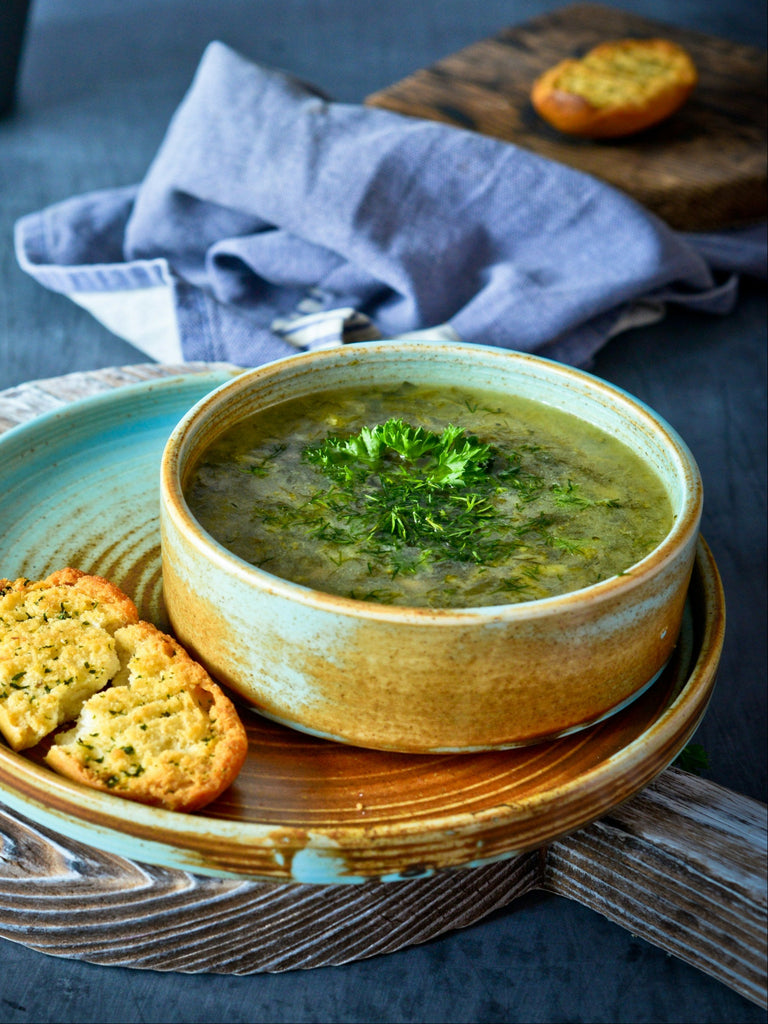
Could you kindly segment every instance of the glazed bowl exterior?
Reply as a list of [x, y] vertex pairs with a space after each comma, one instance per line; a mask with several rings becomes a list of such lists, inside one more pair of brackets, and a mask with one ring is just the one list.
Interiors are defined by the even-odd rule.
[[[636, 399], [584, 372], [537, 357], [483, 346], [427, 340], [372, 342], [300, 354], [246, 372], [202, 399], [178, 425], [164, 448], [161, 473], [161, 541], [164, 602], [175, 634], [212, 674], [255, 710], [281, 723], [309, 733], [365, 747], [413, 752], [472, 751], [528, 744], [586, 727], [617, 711], [645, 690], [663, 669], [677, 642], [697, 543], [702, 501], [701, 478], [691, 453], [672, 428]], [[283, 580], [232, 555], [197, 523], [183, 496], [187, 478], [200, 454], [225, 430], [247, 416], [291, 398], [349, 384], [396, 384], [402, 381], [508, 392], [565, 410], [613, 434], [640, 454], [663, 481], [674, 511], [674, 524], [665, 539], [629, 572], [580, 590], [543, 600], [479, 608], [437, 609], [386, 606], [331, 595]]]

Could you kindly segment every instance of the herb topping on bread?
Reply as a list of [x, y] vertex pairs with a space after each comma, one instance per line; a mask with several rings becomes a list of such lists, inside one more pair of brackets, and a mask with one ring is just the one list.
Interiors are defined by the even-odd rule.
[[691, 57], [682, 47], [665, 39], [626, 39], [599, 44], [580, 59], [566, 59], [548, 70], [534, 82], [531, 94], [532, 103], [540, 116], [559, 131], [576, 136], [599, 138], [621, 137], [640, 131], [668, 117], [684, 103], [697, 83], [698, 74]]
[[38, 582], [0, 580], [0, 730], [14, 750], [21, 750], [33, 746], [58, 726], [76, 717], [84, 701], [108, 684], [120, 668], [114, 637], [115, 630], [138, 620], [137, 608], [129, 598], [105, 579], [72, 569], [63, 569]]
[[56, 771], [87, 786], [170, 810], [193, 811], [213, 800], [234, 781], [245, 760], [248, 746], [245, 729], [232, 702], [201, 666], [172, 638], [140, 618], [135, 605], [121, 590], [103, 578], [67, 567], [40, 581], [0, 579], [0, 731], [15, 751], [31, 748], [62, 726], [73, 725], [56, 736], [44, 760]]
[[93, 787], [142, 802], [175, 810], [192, 811], [211, 801], [230, 785], [242, 767], [247, 751], [246, 732], [232, 704], [220, 688], [177, 642], [145, 621], [118, 630], [115, 635], [121, 667], [111, 686], [87, 700], [73, 729], [58, 735], [46, 758], [47, 763], [66, 776]]

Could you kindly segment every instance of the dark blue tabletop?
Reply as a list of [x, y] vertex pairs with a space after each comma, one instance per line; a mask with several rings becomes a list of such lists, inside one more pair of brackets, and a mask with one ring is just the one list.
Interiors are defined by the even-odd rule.
[[[536, 0], [393, 0], [377, 4], [343, 0], [34, 0], [22, 62], [17, 109], [0, 127], [0, 389], [37, 378], [142, 361], [147, 358], [66, 299], [42, 288], [19, 270], [12, 250], [12, 226], [17, 217], [75, 193], [140, 182], [208, 41], [219, 38], [253, 59], [293, 72], [341, 100], [355, 102], [427, 64], [501, 29], [565, 4]], [[106, 967], [46, 956], [15, 943], [0, 941], [0, 1021], [479, 1021], [763, 1021], [764, 1012], [725, 986], [574, 902], [541, 893], [529, 895], [471, 927], [391, 955], [335, 968], [248, 977], [170, 974]], [[764, 282], [744, 280], [737, 308], [724, 318], [671, 309], [663, 321], [616, 337], [599, 355], [592, 371], [642, 398], [671, 422], [690, 445], [701, 467], [706, 494], [703, 530], [722, 573], [728, 609], [728, 632], [715, 697], [696, 737], [711, 756], [705, 776], [741, 794], [765, 801], [765, 406], [766, 311]], [[743, 43], [765, 45], [765, 5], [754, 0], [627, 1], [618, 6]]]

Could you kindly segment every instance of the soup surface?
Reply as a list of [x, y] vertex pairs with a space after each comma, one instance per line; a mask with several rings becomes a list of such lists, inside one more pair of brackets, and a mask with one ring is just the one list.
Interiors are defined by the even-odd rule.
[[628, 570], [662, 540], [673, 524], [672, 507], [661, 481], [626, 445], [574, 416], [533, 401], [496, 393], [430, 388], [406, 382], [377, 390], [346, 388], [303, 397], [267, 409], [234, 425], [208, 448], [189, 474], [184, 496], [201, 526], [235, 555], [279, 577], [330, 593], [365, 601], [421, 607], [474, 607], [534, 600], [577, 590]]

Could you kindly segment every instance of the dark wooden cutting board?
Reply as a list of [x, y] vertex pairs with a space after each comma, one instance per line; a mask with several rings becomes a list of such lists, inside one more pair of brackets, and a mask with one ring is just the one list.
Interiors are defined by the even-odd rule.
[[[757, 49], [655, 21], [624, 11], [595, 4], [578, 4], [504, 30], [443, 59], [368, 97], [366, 103], [413, 116], [439, 120], [494, 136], [589, 173], [625, 191], [679, 230], [715, 230], [765, 218], [768, 207], [766, 133], [766, 53]], [[625, 140], [595, 141], [570, 139], [549, 127], [533, 110], [529, 96], [532, 83], [541, 72], [563, 58], [580, 55], [601, 41], [618, 38], [664, 36], [686, 47], [697, 65], [701, 81], [685, 106], [665, 122]]]

